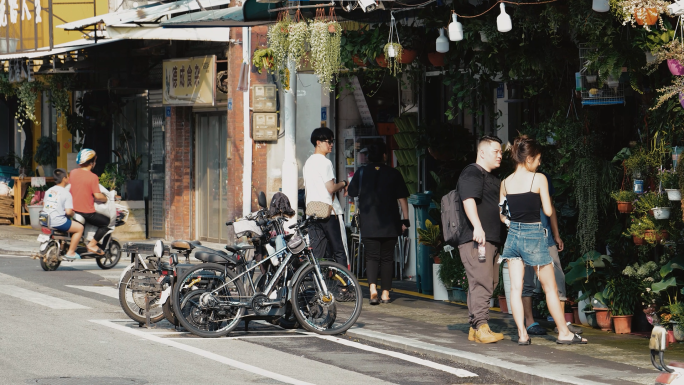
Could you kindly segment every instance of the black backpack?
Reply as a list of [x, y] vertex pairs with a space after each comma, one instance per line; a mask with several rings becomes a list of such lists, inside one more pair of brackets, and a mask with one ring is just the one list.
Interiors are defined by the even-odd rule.
[[[458, 182], [457, 187], [441, 198], [441, 216], [443, 236], [445, 242], [450, 245], [456, 247], [459, 245], [464, 232], [468, 229], [468, 220], [463, 208], [463, 204], [458, 191]], [[474, 164], [465, 167], [475, 166], [481, 171], [483, 170], [478, 166]]]

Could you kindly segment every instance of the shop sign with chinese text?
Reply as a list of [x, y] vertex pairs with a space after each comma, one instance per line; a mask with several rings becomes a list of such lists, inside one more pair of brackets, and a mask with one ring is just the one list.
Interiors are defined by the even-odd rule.
[[209, 55], [207, 56], [165, 60], [163, 63], [163, 105], [188, 106], [215, 106], [216, 76], [216, 55]]

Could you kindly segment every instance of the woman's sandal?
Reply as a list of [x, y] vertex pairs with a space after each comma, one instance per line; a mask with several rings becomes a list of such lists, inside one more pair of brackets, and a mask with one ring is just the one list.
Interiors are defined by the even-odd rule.
[[386, 304], [388, 304], [392, 301], [388, 299], [389, 300], [385, 300], [383, 299], [382, 298], [381, 303]]
[[568, 345], [577, 344], [587, 344], [588, 342], [589, 341], [583, 339], [579, 334], [573, 334], [573, 336], [572, 340], [563, 340], [557, 339], [556, 342], [558, 344], [564, 344]]
[[376, 294], [374, 299], [372, 293], [369, 302], [370, 305], [379, 305], [380, 302], [379, 301], [377, 294]]
[[102, 256], [105, 254], [103, 250], [102, 249], [98, 247], [95, 251], [91, 250], [92, 249], [87, 249], [89, 253], [92, 253], [97, 255]]
[[531, 339], [528, 335], [528, 339], [525, 341], [520, 341], [520, 338], [518, 341], [518, 345], [521, 346], [525, 346], [530, 345], [532, 344]]

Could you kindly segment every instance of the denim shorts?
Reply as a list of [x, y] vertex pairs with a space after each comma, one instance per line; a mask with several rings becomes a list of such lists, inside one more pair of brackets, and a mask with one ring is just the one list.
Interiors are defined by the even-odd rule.
[[511, 222], [510, 225], [507, 239], [505, 243], [504, 249], [499, 261], [502, 262], [506, 260], [522, 260], [525, 265], [534, 266], [542, 266], [550, 264], [553, 262], [548, 249], [546, 231], [541, 223], [527, 223]]

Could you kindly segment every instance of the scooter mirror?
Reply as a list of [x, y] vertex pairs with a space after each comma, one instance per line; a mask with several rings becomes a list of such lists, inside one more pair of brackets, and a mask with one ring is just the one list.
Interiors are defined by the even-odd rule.
[[259, 193], [258, 198], [258, 202], [259, 206], [263, 208], [267, 208], [266, 196], [265, 195], [263, 191]]
[[162, 241], [161, 240], [157, 240], [155, 243], [154, 250], [154, 255], [157, 257], [161, 258], [163, 254], [164, 250], [164, 245]]

